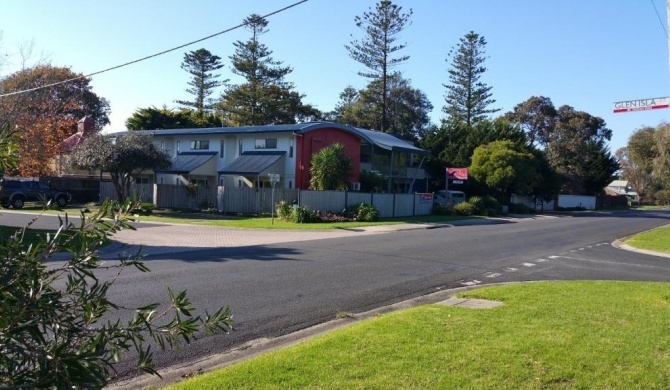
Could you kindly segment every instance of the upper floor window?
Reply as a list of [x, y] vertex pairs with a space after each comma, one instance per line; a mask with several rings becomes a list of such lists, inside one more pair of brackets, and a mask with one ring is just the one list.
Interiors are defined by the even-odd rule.
[[277, 147], [277, 139], [275, 138], [271, 138], [267, 139], [256, 139], [255, 142], [255, 149], [276, 149]]
[[207, 140], [194, 140], [196, 141], [191, 141], [191, 150], [208, 150], [209, 148], [209, 141]]

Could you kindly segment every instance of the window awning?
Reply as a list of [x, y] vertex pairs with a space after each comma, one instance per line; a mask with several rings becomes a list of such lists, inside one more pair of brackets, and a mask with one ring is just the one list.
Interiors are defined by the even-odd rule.
[[182, 152], [173, 159], [172, 164], [169, 168], [162, 170], [156, 170], [155, 173], [184, 174], [188, 174], [195, 175], [199, 174], [210, 175], [216, 168], [216, 161], [214, 158], [218, 152], [207, 151], [209, 152]]
[[[219, 171], [219, 174], [225, 174], [247, 176], [258, 176], [267, 171], [280, 161], [286, 153], [285, 151], [252, 151], [244, 153]], [[283, 173], [283, 166], [278, 166], [275, 173]]]

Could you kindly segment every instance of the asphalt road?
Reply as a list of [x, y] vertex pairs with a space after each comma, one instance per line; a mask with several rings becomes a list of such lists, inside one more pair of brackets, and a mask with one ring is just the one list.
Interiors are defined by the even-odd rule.
[[[155, 361], [161, 367], [232, 349], [249, 340], [282, 335], [335, 318], [338, 312], [361, 312], [440, 290], [465, 286], [517, 281], [554, 280], [605, 280], [670, 281], [670, 259], [620, 250], [611, 246], [612, 240], [670, 223], [670, 211], [634, 212], [580, 213], [569, 216], [538, 219], [515, 223], [496, 223], [435, 229], [401, 231], [370, 236], [308, 241], [263, 246], [207, 249], [145, 258], [152, 273], [129, 272], [118, 280], [110, 295], [113, 301], [133, 305], [166, 301], [167, 286], [176, 291], [186, 289], [196, 308], [212, 311], [223, 305], [230, 305], [233, 311], [236, 331], [230, 334], [204, 337], [177, 351], [156, 352]], [[127, 368], [120, 365], [120, 375], [128, 374]]]

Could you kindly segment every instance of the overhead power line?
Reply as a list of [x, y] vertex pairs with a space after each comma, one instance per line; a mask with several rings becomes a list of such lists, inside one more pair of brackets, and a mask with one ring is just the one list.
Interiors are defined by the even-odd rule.
[[[4, 94], [0, 94], [0, 98], [10, 96], [31, 92], [47, 88], [90, 77], [117, 69], [169, 53], [173, 51], [178, 50], [193, 44], [201, 42], [226, 33], [233, 31], [246, 25], [248, 23], [243, 23], [199, 39], [194, 41], [189, 42], [170, 49], [128, 62], [112, 67], [88, 74], [54, 83], [42, 86], [24, 90], [12, 92]], [[308, 1], [309, 0], [302, 0], [285, 7], [262, 16], [262, 18], [267, 18], [287, 10]]]
[[658, 18], [660, 24], [665, 34], [666, 38], [668, 38], [668, 33], [666, 28], [664, 24], [656, 6], [654, 2], [654, 0], [650, 0]]

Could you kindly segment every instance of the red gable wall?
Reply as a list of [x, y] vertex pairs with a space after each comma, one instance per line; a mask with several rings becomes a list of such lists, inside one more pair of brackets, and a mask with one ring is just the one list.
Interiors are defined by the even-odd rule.
[[296, 188], [305, 189], [309, 188], [311, 161], [311, 156], [320, 150], [335, 143], [339, 143], [344, 145], [344, 154], [352, 159], [352, 169], [349, 178], [350, 182], [359, 182], [360, 160], [360, 149], [361, 141], [356, 135], [337, 128], [323, 128], [307, 132], [301, 137], [297, 136], [296, 165]]

